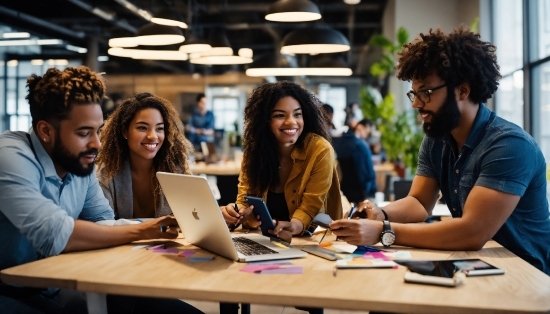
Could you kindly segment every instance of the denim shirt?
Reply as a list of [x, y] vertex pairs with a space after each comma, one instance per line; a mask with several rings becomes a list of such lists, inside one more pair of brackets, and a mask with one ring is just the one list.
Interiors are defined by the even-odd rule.
[[114, 214], [100, 187], [94, 172], [86, 177], [79, 177], [69, 173], [62, 180], [57, 174], [52, 160], [44, 149], [34, 132], [30, 131], [31, 146], [25, 132], [11, 132], [7, 131], [0, 136], [0, 269], [27, 263], [41, 258], [60, 254], [64, 249], [73, 231], [75, 218], [91, 221], [108, 220], [114, 219]]
[[493, 238], [498, 243], [550, 276], [550, 215], [548, 201], [546, 195], [546, 164], [543, 154], [533, 138], [518, 126], [499, 117], [481, 103], [471, 131], [462, 149], [459, 153], [456, 143], [450, 133], [438, 139], [425, 137], [420, 148], [417, 175], [433, 178], [438, 181], [443, 197], [453, 217], [461, 217], [466, 200], [472, 188], [477, 185], [507, 193], [520, 196], [518, 205]]
[[[215, 119], [214, 115], [212, 111], [208, 111], [203, 115], [196, 109], [191, 116], [189, 123], [193, 128], [209, 129], [213, 129], [215, 124]], [[213, 135], [199, 135], [193, 134], [193, 144], [200, 144], [200, 142], [213, 142]]]

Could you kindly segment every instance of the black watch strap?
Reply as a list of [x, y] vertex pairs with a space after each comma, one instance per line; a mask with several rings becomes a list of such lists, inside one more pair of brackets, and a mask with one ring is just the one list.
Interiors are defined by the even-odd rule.
[[384, 220], [389, 221], [388, 215], [387, 215], [386, 211], [382, 208], [380, 206], [380, 209], [382, 212], [384, 216]]

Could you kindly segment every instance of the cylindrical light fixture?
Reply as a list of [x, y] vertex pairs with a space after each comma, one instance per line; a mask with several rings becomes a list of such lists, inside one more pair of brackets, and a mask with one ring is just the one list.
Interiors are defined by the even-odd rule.
[[281, 53], [302, 54], [337, 53], [350, 50], [350, 44], [347, 38], [341, 33], [329, 27], [309, 27], [307, 28], [301, 28], [290, 32], [283, 38], [282, 43]]
[[188, 55], [177, 50], [150, 49], [145, 49], [125, 48], [115, 47], [108, 50], [108, 54], [113, 56], [124, 57], [135, 59], [148, 60], [156, 60], [179, 61], [183, 61], [188, 60]]
[[136, 38], [139, 45], [149, 45], [147, 46], [166, 45], [177, 44], [183, 42], [185, 39], [182, 32], [180, 28], [173, 26], [159, 25], [161, 24], [150, 23], [140, 28], [137, 33]]
[[270, 6], [265, 19], [270, 21], [285, 22], [303, 22], [317, 20], [321, 19], [321, 15], [317, 5], [308, 0], [278, 0]]

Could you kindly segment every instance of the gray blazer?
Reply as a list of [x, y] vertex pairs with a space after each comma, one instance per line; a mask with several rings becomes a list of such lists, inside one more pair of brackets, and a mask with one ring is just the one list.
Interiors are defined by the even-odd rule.
[[[124, 164], [120, 172], [113, 178], [106, 183], [108, 184], [103, 184], [104, 174], [101, 170], [96, 173], [105, 196], [109, 202], [115, 214], [115, 219], [126, 218], [126, 219], [139, 218], [153, 218], [151, 217], [133, 217], [133, 204], [132, 181], [129, 161], [127, 160]], [[173, 213], [172, 212], [163, 194], [161, 192], [155, 211], [155, 217], [159, 217]]]

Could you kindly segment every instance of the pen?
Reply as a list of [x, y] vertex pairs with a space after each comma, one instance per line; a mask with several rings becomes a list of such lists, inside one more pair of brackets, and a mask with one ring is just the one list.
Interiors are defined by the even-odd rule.
[[[231, 232], [233, 232], [239, 225], [238, 221], [240, 220], [240, 217], [234, 225], [233, 223], [233, 225], [230, 229]], [[235, 202], [234, 206], [234, 210], [238, 213], [236, 214], [239, 214], [240, 216], [239, 211], [237, 204]]]
[[355, 208], [354, 204], [352, 202], [352, 205], [348, 215], [347, 220], [351, 219], [353, 213]]

